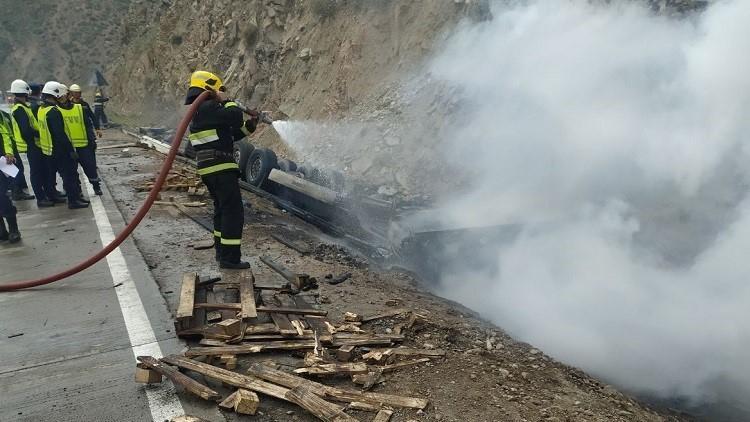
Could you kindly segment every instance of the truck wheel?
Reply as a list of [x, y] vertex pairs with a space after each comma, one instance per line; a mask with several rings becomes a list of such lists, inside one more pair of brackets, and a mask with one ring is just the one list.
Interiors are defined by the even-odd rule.
[[[238, 165], [240, 169], [245, 169], [249, 158], [254, 149], [254, 146], [245, 140], [244, 140], [233, 143], [233, 156], [235, 161]], [[244, 172], [241, 176], [245, 177]]]
[[286, 159], [281, 159], [279, 160], [278, 161], [278, 166], [279, 170], [290, 173], [292, 172], [296, 172], [297, 170], [297, 165], [293, 161]]
[[264, 188], [268, 183], [267, 179], [272, 169], [277, 168], [277, 157], [273, 151], [259, 148], [252, 151], [246, 164], [245, 173], [246, 181], [251, 184], [257, 187]]

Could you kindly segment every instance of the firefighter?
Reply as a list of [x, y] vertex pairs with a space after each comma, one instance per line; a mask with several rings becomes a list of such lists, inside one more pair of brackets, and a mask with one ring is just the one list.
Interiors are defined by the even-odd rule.
[[94, 114], [97, 128], [98, 127], [106, 129], [108, 126], [108, 119], [104, 110], [105, 108], [105, 103], [110, 100], [107, 96], [106, 98], [98, 88], [95, 94], [94, 107]]
[[49, 158], [50, 167], [48, 174], [48, 178], [55, 178], [55, 171], [60, 173], [67, 198], [68, 208], [72, 209], [87, 208], [89, 204], [80, 200], [81, 194], [77, 180], [76, 163], [78, 158], [77, 153], [67, 134], [64, 119], [59, 106], [66, 101], [67, 89], [64, 85], [54, 81], [48, 81], [42, 89], [43, 103], [39, 110], [38, 120], [40, 137], [40, 146], [43, 154]]
[[[8, 240], [11, 243], [15, 243], [21, 240], [21, 236], [18, 228], [16, 216], [17, 211], [11, 200], [7, 195], [7, 191], [10, 186], [12, 179], [0, 171], [0, 241]], [[7, 162], [11, 164], [15, 163], [15, 154], [11, 151], [6, 150], [8, 143], [4, 142], [0, 142], [0, 156], [4, 156]]]
[[[73, 145], [77, 154], [77, 162], [83, 170], [93, 188], [96, 195], [102, 195], [97, 169], [95, 152], [96, 136], [94, 133], [94, 118], [87, 103], [85, 108], [81, 102], [81, 90], [79, 86], [74, 84], [70, 86], [69, 101], [62, 104], [58, 107], [64, 119], [66, 131]], [[82, 202], [88, 201], [81, 197]]]
[[23, 143], [25, 147], [29, 166], [31, 184], [37, 201], [37, 206], [41, 208], [53, 206], [55, 202], [65, 202], [58, 198], [53, 184], [49, 187], [47, 173], [49, 167], [41, 151], [39, 143], [39, 133], [37, 119], [30, 103], [30, 98], [32, 90], [27, 83], [21, 80], [17, 80], [12, 83], [10, 91], [15, 97], [11, 111], [13, 136], [17, 144]]
[[249, 263], [241, 260], [241, 241], [244, 222], [244, 212], [239, 183], [239, 167], [233, 157], [233, 143], [242, 139], [256, 129], [257, 119], [244, 120], [243, 112], [236, 103], [229, 100], [222, 82], [218, 76], [206, 71], [197, 71], [192, 74], [185, 104], [192, 104], [201, 93], [207, 90], [212, 93], [212, 97], [201, 104], [191, 123], [189, 140], [196, 151], [197, 171], [210, 193], [214, 203], [214, 232], [216, 256], [220, 268], [231, 269], [245, 269], [250, 267]]

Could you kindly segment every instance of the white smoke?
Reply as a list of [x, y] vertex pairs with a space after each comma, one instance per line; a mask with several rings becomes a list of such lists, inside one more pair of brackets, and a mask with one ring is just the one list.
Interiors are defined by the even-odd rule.
[[489, 222], [525, 222], [525, 228], [514, 242], [497, 255], [499, 271], [458, 269], [442, 281], [443, 293], [489, 317], [518, 338], [538, 346], [551, 355], [634, 391], [668, 397], [681, 396], [704, 402], [729, 393], [737, 400], [750, 398], [750, 258], [750, 201], [744, 200], [748, 184], [746, 148], [750, 122], [750, 1], [718, 1], [698, 16], [680, 19], [653, 15], [647, 8], [631, 4], [593, 5], [585, 1], [538, 1], [514, 7], [497, 6], [492, 21], [466, 26], [452, 36], [429, 67], [433, 79], [462, 88], [463, 119], [444, 134], [451, 160], [469, 164], [481, 174], [470, 192], [445, 204], [445, 216], [451, 223], [472, 226]]

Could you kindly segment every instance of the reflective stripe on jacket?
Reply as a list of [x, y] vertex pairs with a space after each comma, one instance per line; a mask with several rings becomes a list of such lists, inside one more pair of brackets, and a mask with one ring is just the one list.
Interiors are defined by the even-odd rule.
[[81, 104], [74, 104], [72, 108], [68, 109], [59, 106], [58, 109], [62, 115], [65, 125], [65, 131], [73, 146], [73, 147], [78, 148], [86, 147], [88, 144], [88, 136], [86, 128], [86, 124], [84, 117], [83, 108]]
[[[27, 105], [20, 103], [15, 103], [12, 108], [12, 113], [14, 117], [12, 118], [13, 134], [20, 152], [25, 152], [27, 149], [27, 142], [31, 142], [31, 139], [24, 139], [23, 132], [15, 116], [17, 110], [21, 109], [26, 115], [28, 119], [28, 124], [34, 132], [38, 132], [39, 126], [36, 118], [31, 108]], [[33, 141], [36, 146], [39, 146], [39, 138], [34, 137]], [[22, 147], [24, 151], [20, 151]], [[23, 147], [20, 145], [23, 144]]]
[[52, 156], [53, 147], [52, 136], [49, 129], [47, 120], [47, 116], [48, 112], [57, 107], [54, 106], [46, 105], [42, 105], [39, 109], [38, 114], [38, 120], [40, 139], [40, 148], [43, 154], [47, 156]]

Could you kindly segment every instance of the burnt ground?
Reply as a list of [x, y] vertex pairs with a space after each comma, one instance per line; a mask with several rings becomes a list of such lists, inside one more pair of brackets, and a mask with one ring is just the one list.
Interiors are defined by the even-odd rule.
[[[370, 315], [398, 308], [413, 310], [424, 318], [405, 332], [404, 346], [447, 350], [444, 359], [386, 374], [386, 381], [374, 387], [373, 391], [424, 397], [431, 401], [426, 411], [396, 409], [392, 421], [670, 421], [691, 420], [686, 416], [651, 408], [576, 369], [555, 361], [530, 345], [514, 341], [498, 327], [484, 321], [468, 309], [428, 293], [413, 277], [404, 273], [378, 270], [310, 225], [279, 210], [267, 201], [245, 191], [244, 198], [248, 205], [242, 252], [252, 261], [256, 280], [278, 281], [279, 277], [257, 259], [266, 254], [296, 272], [306, 273], [319, 279], [320, 288], [305, 299], [329, 311], [329, 319], [342, 322], [344, 311]], [[211, 237], [208, 231], [169, 206], [156, 205], [133, 235], [172, 313], [176, 310], [182, 272], [194, 271], [206, 276], [219, 273], [211, 250], [194, 250], [192, 244]], [[153, 178], [164, 158], [160, 153], [133, 147], [124, 153], [120, 148], [100, 150], [98, 159], [101, 174], [126, 220], [132, 217], [146, 196], [146, 192], [136, 192], [135, 186]], [[273, 399], [261, 397], [261, 415], [252, 420], [283, 421], [312, 421], [316, 419], [295, 406]], [[306, 257], [271, 238], [271, 233], [281, 233], [308, 243], [315, 251]], [[366, 323], [363, 328], [382, 333], [405, 321], [403, 316]], [[334, 287], [324, 282], [326, 275], [335, 275], [352, 272], [351, 279]], [[100, 145], [133, 141], [125, 135], [110, 131]], [[179, 201], [188, 201], [184, 192], [162, 192], [162, 199], [174, 197]], [[208, 217], [213, 209], [209, 206], [189, 209], [197, 215]], [[349, 380], [322, 380], [354, 387]], [[374, 415], [354, 412], [362, 420], [370, 420]], [[224, 413], [225, 420], [245, 420], [232, 414]], [[290, 366], [301, 358], [289, 353]]]

